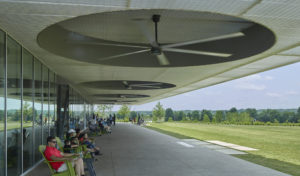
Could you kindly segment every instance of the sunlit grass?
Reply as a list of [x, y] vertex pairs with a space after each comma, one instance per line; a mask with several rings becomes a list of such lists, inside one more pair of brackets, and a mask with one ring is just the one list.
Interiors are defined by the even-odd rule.
[[170, 122], [166, 123], [152, 123], [151, 126], [157, 128], [174, 133], [190, 137], [201, 140], [217, 140], [231, 143], [258, 149], [258, 151], [249, 151], [249, 153], [266, 158], [274, 159], [288, 163], [299, 165], [300, 169], [300, 127], [280, 126], [258, 126], [236, 125], [224, 125], [212, 124], [190, 123], [181, 123]]
[[[7, 130], [18, 129], [22, 128], [21, 127], [21, 122], [17, 121], [8, 121], [7, 124]], [[31, 127], [32, 126], [32, 122], [23, 122], [23, 128]], [[1, 124], [0, 127], [0, 131], [3, 131], [4, 129], [4, 124]], [[1, 121], [0, 123], [2, 123]]]

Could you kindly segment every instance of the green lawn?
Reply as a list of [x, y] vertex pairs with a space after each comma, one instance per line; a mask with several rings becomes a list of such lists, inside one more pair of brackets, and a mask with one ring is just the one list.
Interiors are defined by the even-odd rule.
[[[20, 129], [21, 127], [21, 126], [20, 122], [16, 121], [8, 121], [7, 124], [7, 130], [15, 129], [16, 128]], [[24, 121], [23, 126], [23, 128], [31, 127], [32, 126], [32, 122], [29, 122], [25, 123]], [[4, 125], [1, 124], [0, 129], [0, 131], [3, 131], [4, 129]]]
[[[230, 125], [207, 124], [197, 123], [185, 123], [168, 122], [164, 123], [151, 123], [150, 127], [158, 129], [162, 132], [181, 138], [187, 137], [202, 140], [217, 140], [254, 148], [258, 149], [258, 151], [249, 151], [249, 156], [237, 156], [241, 158], [264, 165], [263, 163], [270, 167], [274, 166], [277, 170], [285, 171], [291, 174], [296, 175], [300, 174], [300, 127], [280, 126], [264, 126]], [[277, 168], [276, 167], [281, 166], [285, 167], [284, 165], [291, 167], [288, 171]], [[295, 171], [289, 172], [289, 170], [296, 170]]]

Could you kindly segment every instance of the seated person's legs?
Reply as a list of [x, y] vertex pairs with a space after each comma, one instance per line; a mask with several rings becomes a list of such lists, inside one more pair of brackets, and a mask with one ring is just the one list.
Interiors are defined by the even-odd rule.
[[80, 158], [78, 158], [74, 160], [74, 164], [75, 170], [77, 175], [80, 176], [85, 174], [84, 171], [84, 167], [83, 160]]

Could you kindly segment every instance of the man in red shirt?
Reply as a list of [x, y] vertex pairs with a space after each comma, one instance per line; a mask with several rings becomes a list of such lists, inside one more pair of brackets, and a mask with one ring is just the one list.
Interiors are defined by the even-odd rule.
[[76, 175], [79, 176], [85, 175], [84, 173], [84, 169], [83, 160], [80, 158], [71, 158], [74, 156], [79, 156], [79, 154], [72, 154], [62, 153], [58, 150], [56, 148], [56, 144], [57, 142], [55, 138], [56, 137], [50, 136], [47, 139], [47, 145], [44, 154], [47, 160], [52, 161], [59, 161], [57, 162], [50, 162], [51, 165], [53, 169], [54, 169], [58, 172], [62, 172], [67, 170], [67, 165], [61, 160], [66, 160], [70, 161], [75, 168]]

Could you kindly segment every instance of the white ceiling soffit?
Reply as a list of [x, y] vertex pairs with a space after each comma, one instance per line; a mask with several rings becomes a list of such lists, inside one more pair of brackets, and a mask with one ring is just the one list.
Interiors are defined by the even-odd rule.
[[[88, 0], [84, 1], [72, 0], [0, 0], [0, 28], [4, 30], [55, 72], [59, 75], [63, 76], [71, 85], [89, 100], [94, 103], [101, 102], [105, 102], [103, 98], [95, 97], [96, 94], [133, 94], [148, 95], [151, 97], [138, 98], [133, 102], [126, 102], [129, 104], [141, 104], [191, 91], [271, 69], [300, 61], [300, 1], [296, 0], [211, 0], [107, 0]], [[37, 39], [40, 32], [52, 25], [66, 20], [85, 15], [107, 12], [134, 10], [140, 9], [156, 9], [175, 10], [197, 12], [208, 12], [219, 14], [228, 15], [251, 21], [266, 27], [274, 33], [276, 38], [275, 44], [267, 50], [259, 54], [235, 61], [205, 65], [178, 67], [130, 67], [112, 66], [79, 61], [55, 54], [44, 49], [37, 43]], [[96, 87], [87, 87], [80, 83], [89, 82], [106, 81], [109, 80], [124, 80], [147, 81], [169, 83], [177, 86], [169, 89], [139, 90], [126, 89], [122, 90], [100, 89]], [[113, 102], [118, 104], [123, 102]]]

